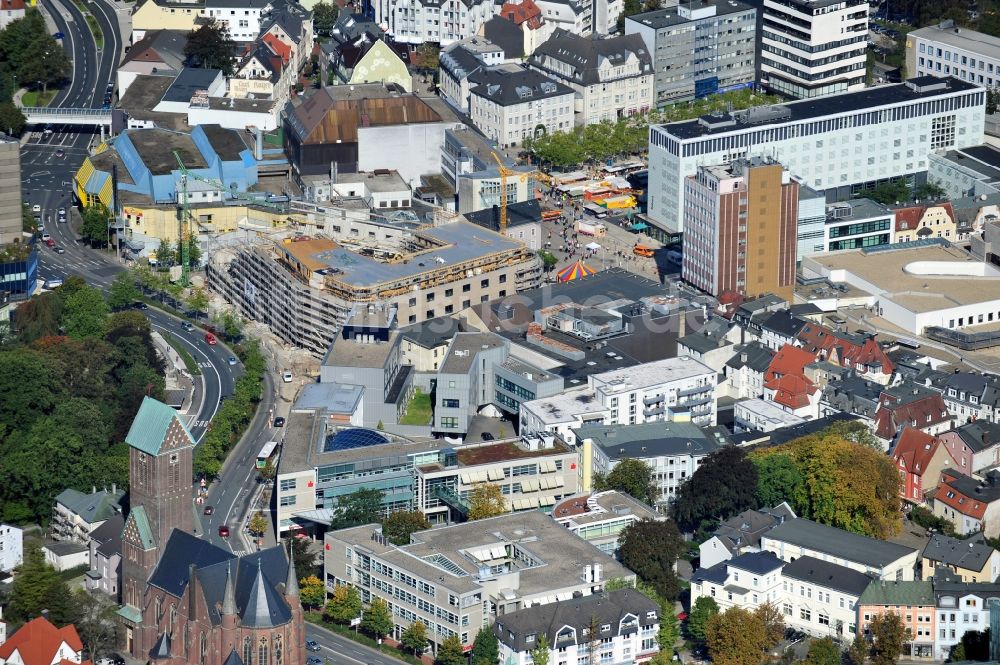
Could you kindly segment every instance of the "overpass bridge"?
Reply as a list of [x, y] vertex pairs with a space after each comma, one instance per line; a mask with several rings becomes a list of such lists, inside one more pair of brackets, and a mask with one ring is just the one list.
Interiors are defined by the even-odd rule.
[[105, 126], [110, 134], [112, 123], [112, 109], [79, 108], [65, 107], [22, 107], [21, 110], [29, 125], [70, 125], [100, 127], [103, 141]]

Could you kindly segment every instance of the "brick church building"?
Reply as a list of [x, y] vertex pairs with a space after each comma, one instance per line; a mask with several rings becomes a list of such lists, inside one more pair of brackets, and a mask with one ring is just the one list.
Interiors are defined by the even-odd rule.
[[195, 441], [174, 409], [147, 396], [139, 410], [125, 440], [130, 448], [130, 510], [122, 532], [122, 605], [118, 613], [124, 625], [124, 647], [135, 659], [155, 665], [305, 665], [303, 614], [294, 564], [280, 545], [241, 557], [193, 535], [195, 512], [193, 500], [192, 469]]

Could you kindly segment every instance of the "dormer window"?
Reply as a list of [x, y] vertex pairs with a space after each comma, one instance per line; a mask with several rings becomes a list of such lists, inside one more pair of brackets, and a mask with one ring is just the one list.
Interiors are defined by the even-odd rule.
[[529, 634], [525, 636], [525, 643], [529, 644], [534, 643], [536, 638], [536, 634]]
[[601, 624], [600, 626], [600, 630], [602, 633], [605, 632], [609, 632], [611, 629], [611, 625], [609, 624]]
[[655, 611], [648, 611], [646, 614], [646, 619], [649, 620], [654, 620], [658, 617]]

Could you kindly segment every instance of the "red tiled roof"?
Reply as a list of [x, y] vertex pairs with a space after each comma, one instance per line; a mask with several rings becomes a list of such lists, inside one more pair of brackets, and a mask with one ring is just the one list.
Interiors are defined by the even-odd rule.
[[928, 394], [911, 401], [901, 404], [894, 401], [884, 393], [880, 398], [880, 403], [875, 414], [875, 434], [884, 439], [892, 439], [901, 428], [907, 425], [921, 429], [942, 423], [950, 418], [941, 394], [936, 393]]
[[939, 444], [938, 440], [933, 436], [911, 426], [905, 426], [897, 442], [892, 454], [894, 461], [909, 473], [920, 475], [925, 471]]
[[950, 483], [948, 473], [944, 472], [942, 480], [944, 481], [934, 496], [934, 501], [942, 503], [960, 513], [978, 520], [982, 520], [989, 503], [974, 496], [968, 496]]
[[895, 366], [873, 336], [868, 337], [861, 345], [837, 335], [833, 330], [821, 325], [810, 323], [803, 327], [798, 336], [805, 349], [830, 361], [835, 362], [842, 366], [855, 368], [859, 365], [883, 368], [881, 374], [892, 374]]
[[786, 375], [799, 375], [804, 376], [804, 368], [816, 360], [815, 354], [798, 347], [786, 344], [778, 351], [772, 359], [765, 377], [765, 383]]
[[815, 355], [801, 348], [786, 344], [773, 357], [765, 375], [764, 385], [766, 389], [775, 391], [773, 401], [788, 408], [797, 409], [808, 405], [812, 394], [816, 392], [817, 388], [804, 374], [805, 366], [815, 361]]
[[522, 0], [517, 4], [509, 2], [503, 4], [499, 15], [520, 26], [527, 21], [528, 27], [533, 30], [538, 29], [542, 23], [542, 13], [539, 7], [535, 4], [534, 0]]
[[266, 33], [261, 38], [274, 52], [282, 58], [282, 62], [286, 64], [290, 61], [291, 53], [291, 47], [280, 40], [278, 37], [271, 33]]
[[775, 391], [773, 401], [778, 404], [792, 409], [796, 409], [809, 405], [809, 395], [814, 393], [816, 389], [812, 382], [800, 375], [785, 375], [778, 379], [772, 380], [767, 387]]
[[921, 220], [929, 208], [935, 207], [939, 207], [944, 209], [951, 221], [955, 222], [955, 215], [954, 210], [950, 201], [939, 202], [928, 205], [916, 205], [897, 208], [894, 209], [896, 218], [895, 229], [898, 232], [913, 231], [917, 229]]
[[[0, 646], [0, 659], [8, 660], [14, 652], [18, 652], [24, 665], [52, 665], [60, 647], [65, 641], [69, 649], [75, 652], [82, 652], [82, 644], [75, 627], [71, 624], [58, 629], [43, 617], [38, 617], [25, 624]], [[71, 661], [63, 659], [59, 665], [76, 665]]]
[[24, 0], [0, 0], [0, 9], [5, 11], [10, 10], [26, 10], [26, 4]]

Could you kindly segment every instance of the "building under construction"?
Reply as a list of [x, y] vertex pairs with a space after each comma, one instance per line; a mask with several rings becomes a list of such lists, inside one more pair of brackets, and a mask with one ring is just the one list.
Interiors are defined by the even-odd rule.
[[212, 253], [208, 271], [209, 284], [250, 319], [269, 325], [282, 339], [321, 355], [328, 349], [340, 325], [356, 305], [375, 303], [394, 306], [398, 324], [403, 326], [458, 312], [474, 305], [539, 286], [543, 268], [535, 253], [522, 243], [463, 220], [426, 225], [411, 219], [366, 218], [356, 215], [343, 222], [332, 208], [326, 222], [314, 224], [314, 233], [287, 231]]

